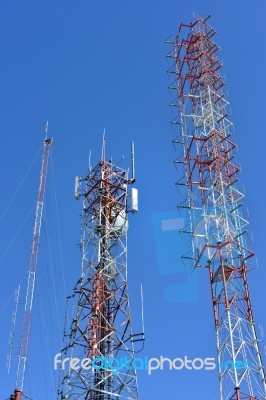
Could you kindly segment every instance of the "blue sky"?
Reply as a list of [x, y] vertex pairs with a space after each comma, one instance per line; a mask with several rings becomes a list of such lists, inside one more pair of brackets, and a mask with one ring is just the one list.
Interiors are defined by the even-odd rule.
[[[191, 22], [194, 13], [213, 15], [213, 24], [218, 33], [216, 40], [222, 49], [221, 53], [235, 128], [234, 140], [238, 143], [238, 160], [243, 168], [240, 178], [245, 188], [246, 198], [254, 241], [250, 246], [256, 252], [259, 269], [249, 275], [253, 308], [257, 324], [263, 326], [266, 333], [265, 296], [266, 271], [264, 266], [265, 190], [264, 180], [265, 160], [265, 76], [266, 58], [264, 42], [266, 2], [192, 0], [188, 2], [148, 0], [123, 1], [61, 0], [32, 1], [2, 0], [0, 7], [0, 103], [1, 146], [0, 151], [1, 189], [0, 212], [0, 265], [1, 269], [0, 300], [1, 331], [0, 336], [0, 381], [0, 396], [5, 400], [15, 386], [16, 353], [13, 359], [13, 368], [8, 376], [5, 366], [13, 305], [11, 296], [20, 282], [24, 282], [29, 262], [33, 217], [40, 167], [40, 154], [5, 214], [5, 210], [29, 166], [43, 144], [45, 120], [49, 119], [49, 134], [54, 137], [53, 154], [53, 167], [50, 171], [47, 190], [46, 217], [43, 226], [38, 274], [25, 393], [34, 399], [43, 400], [55, 398], [51, 358], [58, 349], [64, 314], [64, 269], [66, 291], [70, 293], [80, 271], [80, 254], [76, 245], [79, 241], [81, 204], [73, 199], [74, 176], [86, 174], [90, 148], [93, 163], [99, 161], [103, 128], [107, 133], [107, 152], [117, 161], [125, 154], [124, 167], [128, 166], [131, 140], [136, 142], [136, 169], [140, 211], [130, 219], [129, 242], [129, 283], [134, 327], [137, 333], [141, 328], [139, 294], [140, 282], [144, 285], [145, 307], [146, 345], [142, 354], [153, 357], [166, 356], [215, 357], [215, 337], [208, 279], [204, 271], [199, 271], [194, 288], [197, 293], [192, 302], [174, 295], [188, 277], [183, 270], [182, 276], [175, 273], [179, 267], [178, 254], [182, 252], [184, 243], [170, 231], [169, 240], [156, 228], [158, 219], [173, 219], [178, 201], [174, 183], [177, 176], [172, 162], [175, 156], [171, 141], [174, 136], [170, 123], [172, 115], [168, 105], [171, 99], [167, 89], [168, 84], [165, 39], [176, 32], [180, 22]], [[139, 388], [141, 400], [175, 397], [219, 399], [216, 371], [180, 372], [157, 371], [149, 377], [144, 371], [139, 373]], [[19, 317], [15, 333], [18, 339], [20, 325]], [[165, 270], [161, 263], [165, 252], [166, 259]], [[58, 235], [57, 211], [60, 229], [60, 240]], [[56, 189], [57, 209], [55, 205], [54, 185]], [[161, 242], [169, 243], [166, 251]], [[26, 223], [19, 229], [29, 213]]]

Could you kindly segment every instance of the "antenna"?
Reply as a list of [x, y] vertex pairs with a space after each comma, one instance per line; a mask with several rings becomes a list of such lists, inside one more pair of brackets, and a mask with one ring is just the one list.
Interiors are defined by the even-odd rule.
[[[90, 175], [80, 179], [80, 196], [83, 200], [81, 241], [82, 261], [81, 274], [73, 292], [73, 317], [69, 319], [70, 326], [65, 341], [65, 347], [62, 351], [64, 358], [74, 358], [84, 354], [92, 360], [102, 356], [109, 360], [113, 355], [114, 348], [116, 358], [125, 357], [133, 362], [135, 353], [133, 341], [136, 341], [132, 334], [130, 310], [128, 297], [127, 264], [127, 243], [126, 239], [128, 224], [127, 220], [128, 206], [128, 175], [127, 170], [116, 166], [106, 153], [105, 131], [104, 131], [101, 161], [92, 170]], [[100, 370], [94, 371], [90, 368], [71, 369], [62, 372], [60, 379], [59, 395], [60, 399], [74, 399], [107, 400], [113, 398], [139, 400], [135, 367], [131, 364], [113, 374], [109, 367], [102, 366]], [[139, 339], [144, 336], [139, 333]]]
[[130, 178], [127, 182], [127, 184], [132, 184], [136, 181], [135, 176], [135, 154], [134, 147], [134, 143], [132, 140], [131, 145], [131, 169], [132, 171], [131, 176], [131, 180]]
[[134, 156], [135, 158], [134, 151], [134, 143], [132, 140], [131, 145], [131, 154], [132, 170], [132, 174], [131, 183], [134, 183], [135, 181], [135, 161]]
[[141, 306], [141, 315], [142, 323], [141, 321], [142, 328], [142, 332], [140, 333], [132, 334], [130, 340], [135, 343], [136, 342], [142, 342], [142, 347], [138, 352], [142, 351], [144, 347], [145, 340], [144, 327], [144, 314], [143, 297], [143, 290], [142, 283], [140, 288]]
[[[222, 64], [217, 54], [220, 49], [212, 38], [216, 33], [209, 23], [209, 16], [199, 17], [192, 23], [181, 23], [175, 41], [171, 50], [174, 55], [174, 67], [176, 83], [171, 89], [179, 100], [178, 112], [172, 123], [178, 120], [182, 127], [182, 138], [180, 142], [180, 155], [177, 162], [184, 164], [176, 180], [179, 188], [179, 209], [187, 209], [186, 215], [189, 220], [189, 228], [187, 232], [191, 234], [192, 252], [188, 251], [182, 259], [187, 261], [188, 270], [197, 267], [208, 269], [215, 328], [220, 330], [216, 337], [216, 342], [218, 362], [229, 359], [234, 361], [230, 367], [218, 369], [219, 399], [266, 399], [266, 378], [253, 316], [247, 275], [251, 268], [248, 261], [255, 255], [248, 247], [248, 239], [245, 228], [247, 223], [240, 208], [244, 193], [239, 192], [237, 183], [240, 170], [238, 164], [231, 163], [235, 152], [236, 144], [229, 137], [233, 131], [231, 122], [228, 118], [229, 111], [227, 98], [222, 98], [225, 82], [220, 71]], [[206, 163], [213, 163], [212, 154], [224, 161], [215, 163], [214, 170], [206, 168]], [[236, 364], [244, 359], [248, 366], [240, 374]], [[201, 224], [205, 235], [195, 235], [195, 231]], [[236, 190], [238, 194], [231, 202], [230, 195]], [[219, 126], [219, 133], [213, 130], [213, 126]], [[201, 74], [191, 74], [191, 71], [201, 71]], [[193, 129], [193, 146], [190, 138]], [[203, 211], [200, 214], [194, 211], [199, 209]], [[229, 260], [228, 254], [235, 254]], [[225, 155], [224, 148], [230, 149]], [[194, 168], [196, 159], [198, 168]], [[193, 57], [190, 56], [193, 48]], [[199, 238], [202, 243], [198, 244]], [[221, 225], [216, 223], [222, 221]]]
[[102, 161], [105, 161], [106, 149], [106, 131], [104, 127], [103, 135], [102, 150]]
[[24, 312], [23, 316], [18, 359], [17, 371], [16, 386], [13, 396], [14, 400], [20, 400], [22, 399], [26, 368], [29, 344], [29, 340], [31, 328], [32, 310], [36, 275], [40, 241], [41, 228], [43, 213], [46, 184], [49, 158], [52, 139], [45, 138], [44, 142], [44, 146], [41, 165], [40, 178], [36, 206], [31, 252], [30, 263], [28, 273], [28, 278], [26, 295], [26, 299], [24, 307]]
[[7, 357], [7, 364], [6, 362], [7, 368], [8, 374], [9, 374], [11, 366], [11, 362], [13, 353], [14, 345], [14, 340], [16, 323], [18, 306], [19, 300], [20, 289], [20, 285], [19, 285], [15, 292], [14, 297], [15, 307], [12, 314], [12, 326], [9, 337], [9, 344], [10, 348], [9, 353]]
[[91, 166], [91, 149], [89, 152], [89, 173], [91, 174], [92, 167]]
[[48, 127], [48, 121], [46, 121], [45, 125], [45, 129], [46, 137], [47, 139]]
[[78, 200], [80, 199], [80, 177], [78, 176], [76, 176], [75, 181], [75, 199]]
[[141, 307], [142, 323], [142, 327], [143, 341], [145, 336], [144, 331], [145, 333], [144, 326], [144, 310], [143, 295], [143, 287], [141, 283]]
[[261, 340], [263, 345], [264, 354], [266, 355], [266, 346], [264, 341], [265, 337], [265, 335], [263, 327], [259, 324], [259, 328], [261, 336]]
[[138, 212], [138, 189], [132, 187], [131, 190], [131, 212], [134, 213]]

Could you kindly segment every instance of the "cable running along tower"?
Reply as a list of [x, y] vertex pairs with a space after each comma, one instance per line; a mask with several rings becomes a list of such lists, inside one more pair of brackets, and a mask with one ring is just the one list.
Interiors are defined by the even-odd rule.
[[[266, 399], [265, 376], [253, 316], [250, 298], [247, 274], [250, 269], [253, 253], [247, 246], [247, 221], [244, 216], [242, 201], [244, 196], [240, 189], [237, 176], [240, 170], [234, 160], [236, 146], [231, 139], [232, 124], [228, 116], [228, 103], [223, 91], [225, 82], [219, 73], [222, 66], [217, 56], [220, 47], [212, 40], [216, 33], [209, 23], [209, 16], [205, 20], [199, 17], [191, 24], [181, 24], [175, 40], [166, 42], [172, 46], [167, 56], [174, 61], [168, 72], [174, 79], [169, 88], [176, 94], [171, 106], [178, 108], [178, 116], [171, 123], [178, 128], [178, 135], [173, 144], [181, 150], [175, 162], [179, 175], [176, 185], [179, 192], [179, 211], [186, 216], [187, 226], [181, 233], [189, 233], [192, 237], [192, 249], [183, 257], [191, 266], [207, 269], [209, 276], [216, 334], [220, 396], [220, 400]], [[238, 361], [248, 363], [246, 368], [238, 368]]]
[[[104, 138], [102, 159], [92, 170], [89, 165], [89, 174], [83, 179], [76, 177], [75, 197], [83, 199], [81, 244], [82, 258], [82, 265], [81, 276], [74, 288], [73, 299], [74, 314], [71, 318], [69, 334], [65, 334], [67, 343], [61, 354], [62, 360], [69, 358], [78, 358], [80, 362], [75, 369], [69, 365], [62, 369], [61, 387], [58, 394], [61, 399], [88, 400], [138, 399], [137, 379], [135, 367], [131, 364], [134, 358], [134, 342], [143, 340], [142, 334], [132, 335], [127, 278], [127, 246], [128, 212], [137, 212], [137, 189], [131, 188], [131, 208], [128, 204], [128, 186], [135, 182], [134, 173], [134, 148], [132, 143], [132, 178], [128, 179], [128, 172], [111, 162], [106, 160]], [[115, 357], [120, 363], [112, 361]]]
[[[47, 138], [44, 141], [44, 145], [40, 175], [40, 180], [35, 215], [32, 244], [31, 248], [30, 263], [28, 274], [28, 278], [26, 295], [20, 342], [17, 371], [16, 388], [13, 395], [11, 395], [10, 400], [21, 400], [23, 395], [23, 391], [25, 376], [25, 369], [26, 369], [29, 341], [32, 313], [32, 308], [34, 291], [38, 258], [40, 239], [41, 227], [44, 204], [45, 191], [49, 157], [52, 140]], [[46, 126], [46, 132], [47, 134], [48, 125]]]

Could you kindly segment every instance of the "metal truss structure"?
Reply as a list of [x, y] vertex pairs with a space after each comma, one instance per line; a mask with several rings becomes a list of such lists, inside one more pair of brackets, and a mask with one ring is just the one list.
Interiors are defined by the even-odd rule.
[[250, 298], [247, 274], [250, 269], [253, 252], [247, 248], [247, 223], [243, 211], [242, 200], [244, 196], [240, 189], [237, 178], [240, 168], [235, 164], [234, 157], [236, 146], [231, 139], [232, 125], [228, 115], [228, 104], [223, 89], [225, 82], [220, 73], [222, 65], [217, 56], [220, 47], [212, 40], [216, 33], [209, 23], [209, 16], [205, 19], [198, 17], [192, 24], [181, 24], [175, 40], [166, 42], [172, 46], [168, 56], [173, 62], [168, 72], [175, 78], [169, 88], [175, 93], [175, 99], [171, 105], [178, 108], [178, 116], [171, 123], [178, 128], [178, 135], [174, 142], [175, 146], [180, 148], [180, 153], [175, 162], [179, 175], [176, 185], [180, 194], [179, 210], [187, 215], [187, 228], [181, 231], [192, 235], [192, 249], [183, 257], [194, 267], [202, 267], [208, 270], [209, 274], [216, 333], [220, 400], [266, 399], [265, 375], [254, 322]]
[[61, 383], [59, 393], [60, 399], [83, 400], [102, 400], [123, 399], [134, 400], [138, 399], [137, 378], [133, 363], [134, 357], [134, 341], [140, 340], [132, 332], [128, 293], [127, 274], [127, 259], [128, 201], [128, 184], [135, 182], [134, 178], [129, 180], [127, 171], [112, 163], [105, 160], [105, 149], [102, 160], [91, 170], [85, 179], [76, 178], [76, 199], [83, 197], [81, 246], [82, 252], [82, 267], [81, 276], [74, 289], [73, 298], [75, 311], [71, 323], [66, 346], [62, 351], [62, 360], [68, 358], [77, 358], [85, 361], [85, 365], [80, 363], [74, 370], [69, 363], [61, 372]]
[[[40, 239], [41, 227], [43, 212], [48, 166], [50, 151], [52, 143], [52, 139], [45, 138], [40, 175], [40, 180], [35, 215], [32, 244], [31, 249], [30, 262], [25, 303], [20, 342], [17, 371], [16, 388], [13, 395], [11, 395], [11, 399], [18, 400], [22, 399], [25, 376], [25, 372], [27, 360], [32, 313], [33, 298], [35, 285], [36, 272], [37, 268]], [[48, 125], [46, 131], [47, 133]]]

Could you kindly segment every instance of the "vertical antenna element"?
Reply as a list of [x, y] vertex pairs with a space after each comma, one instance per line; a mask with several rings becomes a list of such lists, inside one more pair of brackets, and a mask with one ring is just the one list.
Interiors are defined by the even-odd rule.
[[143, 340], [145, 335], [144, 324], [144, 307], [143, 292], [143, 287], [141, 283], [141, 308], [142, 322], [142, 326]]
[[15, 303], [15, 307], [13, 312], [12, 315], [12, 326], [11, 331], [9, 337], [9, 353], [7, 357], [7, 370], [9, 375], [10, 370], [14, 347], [14, 340], [16, 324], [17, 315], [19, 300], [20, 289], [20, 285], [19, 285], [15, 292], [14, 299]]
[[[48, 122], [47, 120], [45, 126], [45, 130], [46, 136], [48, 133], [48, 129], [49, 125], [48, 127]], [[47, 139], [47, 136], [46, 137]]]
[[179, 175], [177, 182], [180, 202], [178, 207], [189, 225], [188, 231], [192, 233], [191, 242], [191, 251], [185, 256], [192, 267], [208, 269], [216, 335], [219, 382], [219, 400], [264, 400], [266, 396], [265, 374], [254, 321], [249, 291], [248, 274], [254, 253], [247, 246], [247, 232], [245, 228], [248, 222], [243, 214], [241, 202], [244, 196], [239, 186], [237, 177], [240, 169], [233, 161], [236, 145], [230, 139], [233, 125], [228, 116], [228, 102], [223, 92], [225, 82], [219, 72], [222, 66], [217, 56], [220, 48], [213, 40], [216, 32], [209, 24], [209, 17], [203, 19], [199, 16], [192, 24], [181, 24], [172, 48], [166, 56], [173, 62], [167, 73], [174, 78], [169, 87], [175, 94], [171, 106], [178, 107], [179, 114], [171, 123], [178, 129], [177, 138], [172, 142], [181, 150], [175, 162]]
[[106, 155], [106, 131], [104, 127], [103, 137], [102, 148], [102, 161], [105, 161]]
[[39, 249], [41, 228], [45, 194], [48, 165], [50, 151], [52, 140], [45, 138], [40, 175], [40, 180], [36, 206], [35, 218], [33, 231], [33, 235], [30, 259], [30, 264], [28, 274], [28, 279], [25, 304], [20, 342], [17, 371], [16, 386], [14, 397], [15, 400], [20, 400], [22, 396], [25, 377], [25, 369], [27, 360], [29, 341], [32, 313], [32, 308], [34, 291], [37, 265]]
[[132, 174], [131, 183], [134, 183], [135, 181], [135, 160], [134, 147], [134, 143], [132, 140], [131, 145], [131, 153], [132, 169]]
[[89, 174], [90, 174], [92, 169], [91, 162], [91, 151], [90, 149], [89, 156]]

